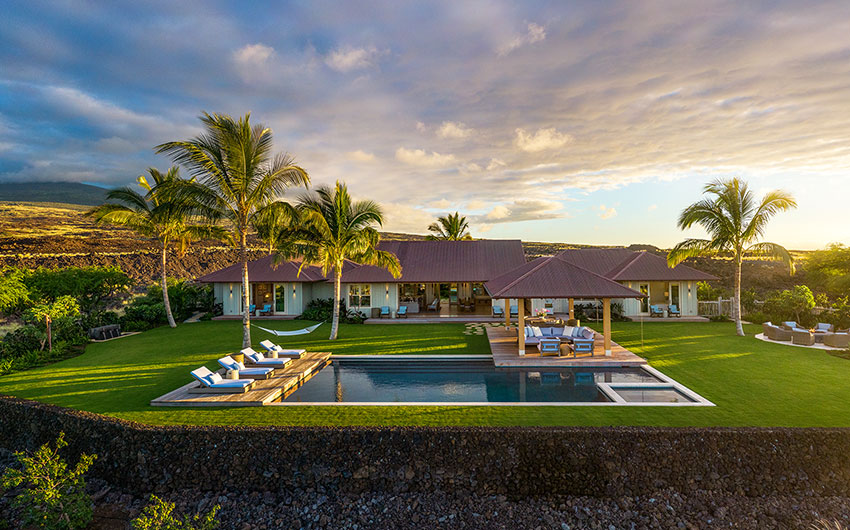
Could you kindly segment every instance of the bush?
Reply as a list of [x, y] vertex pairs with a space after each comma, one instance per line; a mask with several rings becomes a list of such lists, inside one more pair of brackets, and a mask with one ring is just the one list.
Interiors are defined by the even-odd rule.
[[[333, 298], [327, 299], [318, 299], [310, 301], [302, 314], [298, 317], [303, 320], [324, 321], [331, 321], [333, 309]], [[347, 309], [343, 301], [340, 301], [340, 323], [357, 324], [361, 324], [369, 317], [361, 312]]]
[[149, 504], [144, 507], [139, 517], [132, 521], [133, 528], [137, 530], [212, 530], [218, 526], [218, 522], [215, 517], [220, 506], [216, 505], [206, 515], [183, 516], [181, 520], [172, 515], [176, 504], [166, 502], [154, 495], [151, 495]]
[[791, 289], [775, 293], [767, 298], [764, 305], [764, 312], [769, 316], [772, 321], [779, 322], [793, 320], [805, 326], [810, 326], [814, 324], [816, 319], [812, 311], [815, 306], [814, 295], [808, 287], [803, 285], [798, 285]]
[[745, 320], [746, 320], [755, 324], [761, 324], [771, 320], [769, 316], [765, 313], [760, 311], [755, 311], [750, 313], [749, 313], [744, 316]]
[[[168, 286], [169, 302], [176, 322], [188, 319], [194, 312], [213, 312], [215, 304], [213, 288], [208, 285], [191, 283], [185, 280], [180, 280], [168, 278]], [[162, 290], [160, 284], [154, 284], [149, 287], [145, 296], [152, 301], [162, 301]]]
[[14, 453], [22, 469], [8, 468], [2, 478], [2, 486], [7, 489], [23, 486], [23, 490], [15, 497], [14, 504], [23, 509], [25, 524], [31, 524], [43, 529], [54, 530], [85, 528], [92, 519], [92, 502], [85, 490], [84, 475], [96, 459], [96, 455], [83, 454], [75, 467], [69, 471], [67, 463], [58, 455], [59, 450], [67, 446], [63, 433], [60, 433], [53, 450], [48, 444], [42, 445], [32, 457], [20, 452]]
[[118, 267], [114, 266], [99, 267], [95, 266], [89, 267], [70, 267], [51, 269], [43, 267], [33, 270], [24, 270], [23, 275], [23, 281], [29, 289], [32, 297], [36, 299], [42, 298], [50, 302], [57, 300], [65, 295], [77, 300], [83, 312], [87, 313], [95, 311], [127, 292], [132, 283], [131, 278]]
[[721, 287], [714, 287], [706, 281], [700, 281], [697, 285], [697, 295], [699, 300], [708, 301], [717, 300], [718, 298], [727, 299], [731, 297], [731, 293], [727, 290]]
[[84, 315], [80, 320], [80, 325], [84, 331], [94, 328], [109, 325], [119, 324], [121, 321], [120, 315], [114, 311], [102, 311]]
[[34, 326], [28, 325], [16, 329], [6, 334], [2, 342], [2, 351], [0, 357], [7, 359], [19, 357], [29, 352], [42, 349], [46, 340], [46, 334], [41, 330]]
[[731, 320], [729, 316], [725, 315], [714, 315], [709, 317], [710, 322], [731, 322]]
[[134, 299], [130, 304], [126, 306], [124, 314], [121, 318], [122, 329], [126, 331], [145, 331], [167, 323], [167, 319], [164, 304], [161, 300], [157, 301], [152, 300], [146, 296], [142, 296]]

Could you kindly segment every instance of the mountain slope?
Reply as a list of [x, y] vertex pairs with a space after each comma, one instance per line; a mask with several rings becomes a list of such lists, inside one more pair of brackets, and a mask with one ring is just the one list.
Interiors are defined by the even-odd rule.
[[36, 182], [30, 183], [21, 182], [17, 183], [0, 183], [0, 201], [60, 203], [89, 206], [99, 205], [104, 202], [108, 190], [98, 187], [85, 184], [69, 182]]

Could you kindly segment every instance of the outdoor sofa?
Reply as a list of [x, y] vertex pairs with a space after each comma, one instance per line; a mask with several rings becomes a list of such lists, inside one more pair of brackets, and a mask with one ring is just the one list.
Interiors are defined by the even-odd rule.
[[296, 359], [301, 358], [307, 351], [303, 349], [285, 349], [279, 345], [275, 344], [267, 339], [260, 342], [260, 346], [270, 353], [274, 351], [277, 353], [278, 357], [286, 357]]
[[244, 364], [236, 361], [230, 356], [225, 356], [225, 357], [218, 359], [218, 363], [227, 370], [237, 370], [239, 378], [246, 379], [267, 379], [274, 374], [274, 368], [268, 367], [258, 367], [246, 368]]
[[256, 351], [249, 347], [241, 350], [240, 353], [242, 353], [247, 363], [253, 365], [276, 368], [285, 366], [293, 360], [287, 357], [279, 358], [267, 358], [261, 353]]
[[771, 340], [778, 341], [792, 341], [792, 331], [779, 326], [774, 325], [770, 322], [764, 322], [763, 327], [764, 335]]
[[525, 335], [525, 344], [537, 346], [542, 339], [554, 338], [572, 345], [575, 352], [580, 353], [592, 353], [595, 341], [595, 333], [590, 329], [586, 327], [546, 327], [526, 326], [524, 331]]
[[214, 373], [204, 366], [192, 371], [191, 375], [200, 383], [200, 387], [193, 387], [188, 389], [188, 393], [210, 393], [217, 394], [240, 393], [246, 392], [252, 388], [255, 382], [253, 379], [225, 379], [218, 373]]

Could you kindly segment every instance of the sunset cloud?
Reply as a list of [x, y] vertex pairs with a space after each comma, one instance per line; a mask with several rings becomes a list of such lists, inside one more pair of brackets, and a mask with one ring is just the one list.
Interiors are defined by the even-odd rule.
[[454, 163], [456, 159], [454, 155], [449, 154], [445, 155], [435, 152], [427, 152], [421, 149], [408, 149], [400, 146], [396, 151], [396, 159], [406, 164], [424, 167], [443, 167]]
[[556, 149], [562, 147], [573, 140], [570, 135], [562, 133], [553, 128], [548, 128], [538, 129], [535, 133], [530, 133], [520, 127], [515, 130], [515, 145], [522, 150], [533, 153], [551, 149]]

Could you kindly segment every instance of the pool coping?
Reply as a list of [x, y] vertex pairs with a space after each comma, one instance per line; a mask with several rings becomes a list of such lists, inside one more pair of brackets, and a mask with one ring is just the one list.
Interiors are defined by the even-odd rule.
[[[548, 407], [598, 406], [607, 407], [712, 407], [717, 405], [647, 364], [627, 367], [642, 369], [657, 379], [659, 383], [596, 383], [601, 391], [612, 401], [606, 402], [276, 402], [263, 404], [268, 407], [288, 406], [406, 406], [473, 407]], [[677, 403], [663, 402], [628, 402], [616, 393], [616, 388], [643, 388], [674, 389], [693, 401]], [[332, 355], [329, 360], [360, 360], [375, 361], [395, 359], [403, 359], [408, 361], [447, 360], [480, 360], [493, 357], [491, 355], [480, 354], [476, 355]], [[550, 366], [496, 367], [503, 370], [517, 369], [553, 369]], [[560, 368], [572, 368], [585, 366], [561, 366]], [[596, 367], [604, 369], [608, 367]]]

